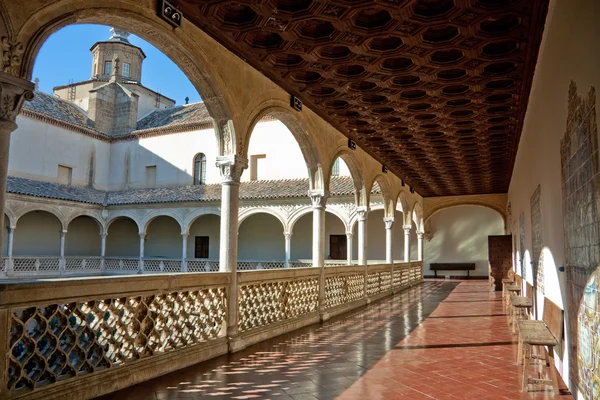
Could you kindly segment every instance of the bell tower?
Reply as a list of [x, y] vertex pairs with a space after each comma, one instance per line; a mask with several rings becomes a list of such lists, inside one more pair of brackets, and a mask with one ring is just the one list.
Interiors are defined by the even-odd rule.
[[141, 84], [142, 65], [143, 61], [146, 57], [142, 49], [131, 44], [128, 39], [129, 32], [113, 27], [110, 29], [111, 35], [108, 41], [97, 42], [91, 47], [92, 57], [92, 78], [97, 79], [108, 80], [113, 74], [113, 59], [116, 55], [120, 62], [120, 67], [117, 73], [120, 79], [124, 81], [135, 81]]

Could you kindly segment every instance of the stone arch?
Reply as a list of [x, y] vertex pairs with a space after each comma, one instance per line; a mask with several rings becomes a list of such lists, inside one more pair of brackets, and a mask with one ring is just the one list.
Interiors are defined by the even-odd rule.
[[28, 207], [22, 208], [19, 212], [15, 214], [13, 221], [15, 227], [17, 226], [20, 218], [27, 214], [31, 212], [39, 211], [43, 211], [53, 215], [59, 222], [62, 230], [65, 230], [68, 225], [63, 214], [59, 208], [54, 206], [40, 203], [41, 204], [32, 204]]
[[391, 192], [389, 184], [382, 173], [377, 173], [371, 180], [366, 182], [366, 186], [367, 206], [370, 202], [371, 192], [376, 181], [381, 189], [384, 206], [384, 213], [385, 217], [394, 217], [395, 200], [391, 196]]
[[407, 213], [409, 209], [409, 204], [406, 192], [405, 190], [401, 190], [398, 196], [396, 203], [397, 205], [399, 204], [401, 208], [403, 215]]
[[464, 202], [448, 204], [437, 206], [430, 210], [424, 219], [424, 223], [430, 220], [433, 215], [445, 209], [460, 206], [479, 206], [489, 208], [497, 212], [502, 217], [506, 227], [506, 217], [505, 210], [498, 206], [494, 204], [482, 202], [472, 201], [466, 201]]
[[[288, 229], [285, 233], [293, 233], [294, 226], [299, 219], [308, 214], [312, 212], [312, 207], [306, 206], [298, 210], [292, 215], [290, 217], [288, 221]], [[342, 221], [347, 233], [350, 226], [348, 219], [344, 215], [341, 210], [335, 207], [327, 206], [326, 207], [325, 211], [338, 217]]]
[[205, 215], [212, 215], [221, 216], [220, 209], [216, 207], [208, 207], [206, 208], [199, 208], [194, 210], [187, 215], [186, 216], [181, 223], [182, 229], [182, 234], [189, 234], [190, 228], [195, 221], [199, 218]]
[[308, 170], [309, 180], [309, 190], [325, 190], [324, 174], [322, 168], [322, 164], [315, 141], [309, 130], [298, 116], [293, 114], [289, 107], [289, 103], [285, 105], [276, 100], [271, 100], [265, 103], [262, 103], [250, 113], [249, 121], [245, 135], [241, 151], [241, 156], [247, 159], [250, 140], [255, 127], [262, 118], [268, 115], [274, 117], [285, 125], [292, 134], [299, 146], [302, 153]]
[[138, 233], [141, 233], [142, 231], [143, 224], [141, 224], [137, 216], [131, 211], [125, 210], [121, 210], [123, 211], [118, 211], [110, 215], [105, 224], [105, 233], [108, 233], [108, 230], [112, 223], [119, 219], [123, 218], [127, 218], [132, 220], [136, 224], [138, 228]]
[[182, 222], [178, 216], [175, 213], [161, 210], [156, 210], [146, 215], [139, 225], [142, 227], [140, 231], [141, 234], [146, 234], [149, 226], [153, 220], [159, 217], [168, 217], [176, 221], [182, 230], [183, 232], [183, 227]]
[[238, 221], [238, 229], [242, 225], [243, 221], [244, 221], [252, 215], [261, 214], [261, 213], [271, 215], [278, 219], [281, 222], [284, 233], [288, 231], [288, 227], [286, 221], [286, 219], [282, 213], [277, 210], [273, 208], [265, 207], [254, 207], [246, 209], [240, 210]]
[[367, 206], [367, 193], [363, 177], [362, 178], [361, 166], [354, 153], [347, 148], [343, 147], [338, 147], [335, 152], [328, 167], [325, 177], [325, 181], [326, 187], [329, 187], [331, 179], [332, 167], [337, 158], [341, 158], [347, 166], [353, 180], [355, 192], [355, 202], [357, 206]]
[[69, 224], [74, 220], [79, 217], [85, 216], [89, 217], [95, 221], [99, 225], [101, 234], [106, 232], [105, 228], [105, 224], [102, 222], [102, 218], [96, 213], [90, 210], [77, 210], [69, 215], [65, 222], [66, 222], [65, 229], [69, 230], [68, 229]]
[[68, 25], [89, 23], [108, 25], [123, 29], [136, 35], [151, 43], [172, 60], [186, 75], [200, 94], [214, 123], [220, 154], [224, 154], [227, 146], [223, 145], [224, 131], [229, 128], [231, 153], [235, 152], [236, 140], [231, 111], [231, 94], [217, 67], [208, 52], [203, 51], [202, 43], [211, 39], [193, 24], [186, 24], [186, 29], [174, 29], [156, 15], [156, 7], [147, 7], [145, 2], [133, 2], [125, 0], [116, 0], [86, 3], [75, 0], [64, 0], [54, 2], [32, 11], [22, 26], [14, 34], [13, 39], [23, 45], [22, 61], [18, 75], [22, 78], [31, 80], [34, 62], [41, 47], [51, 34]]
[[417, 232], [424, 232], [423, 210], [421, 205], [417, 200], [413, 205], [410, 215], [405, 216], [408, 218], [412, 218], [412, 222], [414, 222], [416, 229]]

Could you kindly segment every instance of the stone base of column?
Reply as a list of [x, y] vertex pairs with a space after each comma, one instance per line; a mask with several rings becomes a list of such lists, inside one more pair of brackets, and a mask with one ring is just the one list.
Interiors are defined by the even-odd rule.
[[331, 315], [329, 312], [325, 311], [320, 311], [319, 315], [320, 319], [320, 322], [324, 322], [328, 321], [331, 317]]
[[229, 353], [234, 353], [240, 351], [244, 349], [248, 346], [245, 340], [238, 334], [239, 335], [231, 336], [233, 337], [228, 337], [228, 349]]

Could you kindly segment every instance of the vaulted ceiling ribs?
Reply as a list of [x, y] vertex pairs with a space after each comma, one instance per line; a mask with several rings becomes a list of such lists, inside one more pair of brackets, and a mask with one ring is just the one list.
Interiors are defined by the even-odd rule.
[[376, 0], [370, 1], [288, 0], [222, 1], [179, 0], [178, 4], [188, 19], [285, 89], [301, 98], [305, 104], [361, 146], [424, 196], [458, 195], [507, 192], [527, 102], [547, 8], [547, 0]]

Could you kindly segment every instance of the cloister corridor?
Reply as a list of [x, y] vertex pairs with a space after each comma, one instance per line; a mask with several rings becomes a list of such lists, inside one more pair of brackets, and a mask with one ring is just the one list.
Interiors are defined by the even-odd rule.
[[522, 367], [516, 365], [517, 345], [507, 326], [500, 293], [488, 291], [487, 284], [475, 281], [432, 280], [354, 311], [334, 318], [322, 324], [313, 325], [252, 346], [240, 352], [223, 356], [101, 397], [96, 400], [239, 399], [319, 400], [338, 399], [404, 399], [408, 400], [443, 399], [572, 399], [561, 380], [561, 394], [556, 396], [540, 386], [527, 393], [521, 393]]

